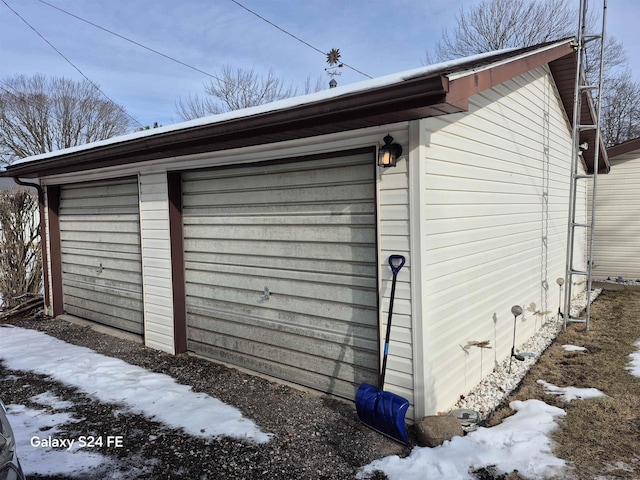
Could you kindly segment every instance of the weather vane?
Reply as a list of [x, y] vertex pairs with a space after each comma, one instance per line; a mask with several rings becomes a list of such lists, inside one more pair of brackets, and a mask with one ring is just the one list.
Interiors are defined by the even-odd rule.
[[339, 49], [333, 48], [326, 54], [326, 62], [330, 66], [324, 69], [331, 78], [330, 84], [331, 88], [337, 86], [337, 83], [334, 77], [340, 75], [342, 73], [339, 69], [343, 67], [343, 63], [339, 60], [341, 55]]

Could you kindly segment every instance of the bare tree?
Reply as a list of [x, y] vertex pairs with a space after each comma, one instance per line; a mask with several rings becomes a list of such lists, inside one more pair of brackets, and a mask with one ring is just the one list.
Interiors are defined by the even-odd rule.
[[2, 254], [0, 258], [0, 303], [9, 308], [15, 306], [20, 302], [19, 298], [25, 294], [38, 294], [42, 287], [42, 262], [39, 233], [38, 208], [38, 198], [36, 194], [26, 189], [15, 188], [0, 191], [0, 250]]
[[633, 79], [630, 70], [624, 70], [618, 74], [608, 76], [602, 96], [602, 111], [601, 116], [602, 136], [606, 146], [610, 147], [640, 137], [640, 82]]
[[87, 81], [78, 82], [64, 78], [53, 77], [49, 78], [39, 74], [32, 77], [21, 75], [9, 77], [0, 82], [0, 163], [9, 164], [20, 158], [101, 140], [125, 133], [131, 130], [131, 120], [122, 107], [104, 99], [93, 85]]
[[[297, 95], [299, 90], [291, 84], [287, 84], [270, 69], [266, 75], [260, 75], [253, 69], [233, 68], [226, 64], [217, 77], [204, 86], [206, 96], [191, 95], [185, 99], [179, 99], [176, 105], [176, 112], [181, 119], [186, 120], [227, 112], [260, 105]], [[315, 83], [315, 91], [311, 86], [311, 80], [308, 76], [302, 93], [322, 90], [320, 79]]]
[[[442, 37], [436, 44], [432, 52], [427, 52], [426, 63], [435, 63], [476, 54], [509, 48], [521, 48], [577, 35], [579, 14], [576, 1], [570, 0], [483, 0], [480, 4], [461, 9], [456, 16], [456, 26], [450, 31], [445, 29]], [[627, 94], [638, 87], [629, 74], [618, 73], [627, 65], [627, 55], [622, 45], [614, 37], [607, 35], [605, 47], [603, 103], [602, 110], [603, 139], [606, 145], [635, 138], [626, 136], [637, 130], [640, 125], [640, 117], [623, 116], [639, 111], [640, 97]], [[600, 42], [590, 42], [586, 52], [585, 71], [591, 85], [597, 83], [600, 63]], [[600, 29], [594, 10], [587, 18], [586, 30], [593, 33]], [[616, 104], [615, 97], [625, 98], [626, 106]]]

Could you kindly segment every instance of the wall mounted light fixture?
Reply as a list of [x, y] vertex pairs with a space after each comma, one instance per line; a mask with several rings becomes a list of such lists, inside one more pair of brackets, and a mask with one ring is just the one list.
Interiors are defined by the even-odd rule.
[[391, 135], [387, 134], [383, 139], [385, 143], [379, 150], [378, 162], [378, 166], [385, 167], [392, 167], [396, 166], [396, 162], [397, 158], [402, 154], [402, 147], [397, 143], [393, 143], [393, 138]]

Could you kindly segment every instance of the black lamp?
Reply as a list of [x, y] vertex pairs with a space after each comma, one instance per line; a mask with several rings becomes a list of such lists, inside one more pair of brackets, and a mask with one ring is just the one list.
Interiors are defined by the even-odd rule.
[[393, 138], [391, 135], [387, 134], [383, 139], [385, 143], [379, 150], [378, 166], [385, 167], [392, 167], [396, 166], [396, 162], [397, 158], [402, 154], [402, 148], [398, 143], [393, 143]]

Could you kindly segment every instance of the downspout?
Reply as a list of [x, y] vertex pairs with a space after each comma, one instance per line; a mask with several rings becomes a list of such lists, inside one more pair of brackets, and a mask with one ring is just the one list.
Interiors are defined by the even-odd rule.
[[38, 194], [40, 225], [41, 246], [43, 279], [44, 301], [44, 310], [46, 315], [52, 315], [52, 305], [50, 300], [49, 287], [48, 253], [45, 216], [45, 196], [44, 191], [40, 184], [28, 182], [26, 182], [17, 177], [13, 177], [14, 182], [21, 186], [36, 188]]

